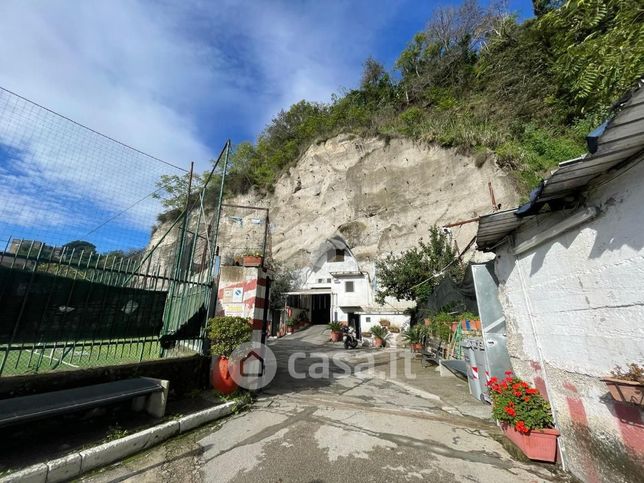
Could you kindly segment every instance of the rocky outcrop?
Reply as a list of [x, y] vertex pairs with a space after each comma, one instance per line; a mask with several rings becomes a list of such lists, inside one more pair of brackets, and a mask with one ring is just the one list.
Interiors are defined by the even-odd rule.
[[[262, 206], [270, 209], [269, 252], [278, 263], [298, 268], [310, 265], [312, 255], [324, 241], [334, 236], [342, 237], [365, 269], [369, 269], [377, 258], [388, 252], [399, 252], [412, 246], [428, 233], [429, 227], [472, 218], [493, 210], [487, 182], [492, 182], [496, 201], [504, 207], [514, 206], [519, 199], [511, 180], [496, 164], [492, 157], [481, 163], [481, 158], [460, 154], [455, 150], [419, 144], [405, 139], [388, 140], [342, 135], [311, 146], [295, 166], [280, 178], [272, 195], [263, 197], [251, 194], [228, 200], [230, 204]], [[248, 240], [264, 230], [257, 211], [226, 210], [222, 219], [220, 243], [224, 257], [227, 250], [247, 246]], [[476, 222], [451, 229], [455, 242], [462, 249], [476, 233]], [[153, 236], [152, 243], [166, 231], [163, 226]]]

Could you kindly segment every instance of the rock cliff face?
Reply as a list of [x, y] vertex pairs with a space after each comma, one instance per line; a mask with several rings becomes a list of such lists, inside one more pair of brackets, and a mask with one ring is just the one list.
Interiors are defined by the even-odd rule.
[[[511, 181], [492, 159], [461, 155], [454, 150], [422, 145], [403, 139], [384, 140], [376, 138], [364, 139], [349, 135], [342, 135], [310, 147], [295, 166], [279, 179], [274, 194], [265, 197], [249, 194], [226, 201], [231, 204], [262, 206], [270, 209], [269, 252], [278, 263], [298, 268], [311, 265], [318, 249], [328, 239], [339, 236], [344, 239], [364, 269], [370, 270], [378, 257], [390, 252], [399, 252], [416, 244], [421, 237], [427, 237], [429, 227], [472, 218], [491, 211], [493, 207], [487, 182], [492, 182], [496, 201], [503, 208], [515, 205], [519, 199]], [[227, 210], [222, 217], [220, 243], [223, 257], [232, 249], [248, 246], [248, 240], [264, 234], [258, 211]], [[464, 249], [476, 232], [476, 222], [451, 229], [459, 249]], [[152, 244], [167, 230], [163, 226], [153, 235]], [[171, 233], [163, 243], [169, 247], [174, 238]]]

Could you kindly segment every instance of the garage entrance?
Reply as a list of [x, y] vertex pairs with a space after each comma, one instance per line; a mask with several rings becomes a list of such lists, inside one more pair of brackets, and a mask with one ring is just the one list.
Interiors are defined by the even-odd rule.
[[331, 298], [331, 294], [316, 294], [312, 295], [311, 312], [311, 322], [314, 324], [326, 324], [330, 323]]

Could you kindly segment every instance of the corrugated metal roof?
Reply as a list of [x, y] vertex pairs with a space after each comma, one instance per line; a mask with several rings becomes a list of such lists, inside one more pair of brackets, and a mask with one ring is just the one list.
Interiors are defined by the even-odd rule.
[[516, 209], [512, 209], [480, 216], [476, 241], [478, 249], [483, 250], [488, 250], [508, 235], [522, 224], [525, 218], [516, 217]]
[[561, 199], [583, 190], [591, 180], [630, 160], [644, 152], [644, 79], [640, 79], [637, 86], [633, 89], [613, 107], [612, 117], [593, 132], [588, 135], [589, 154], [579, 158], [560, 163], [558, 168], [533, 191], [530, 202], [516, 209], [485, 215], [480, 218], [476, 242], [479, 249], [489, 250], [523, 223], [528, 215], [535, 215], [546, 202]]

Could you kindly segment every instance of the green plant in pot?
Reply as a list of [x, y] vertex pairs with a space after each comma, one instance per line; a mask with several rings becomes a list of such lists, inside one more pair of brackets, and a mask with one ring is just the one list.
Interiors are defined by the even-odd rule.
[[210, 352], [212, 356], [211, 372], [210, 377], [212, 386], [222, 394], [230, 394], [237, 390], [237, 385], [230, 376], [228, 364], [229, 364], [229, 358], [235, 349], [243, 343], [250, 341], [252, 333], [252, 328], [250, 323], [246, 318], [227, 316], [212, 317], [208, 322], [208, 334], [210, 341]]
[[294, 318], [288, 318], [286, 322], [287, 333], [293, 333], [295, 329], [296, 323], [297, 325], [297, 320]]
[[499, 380], [493, 376], [487, 384], [492, 401], [492, 415], [499, 422], [504, 433], [512, 441], [530, 458], [536, 460], [554, 462], [556, 458], [557, 438], [559, 433], [554, 427], [550, 405], [536, 388], [507, 371], [505, 379]]
[[422, 350], [423, 344], [427, 331], [425, 326], [419, 325], [415, 325], [404, 331], [402, 336], [404, 341], [408, 344], [412, 352], [419, 352]]
[[342, 326], [343, 325], [338, 322], [334, 321], [334, 322], [329, 323], [329, 328], [331, 332], [331, 341], [333, 342], [337, 342], [342, 341], [343, 337], [342, 330]]
[[386, 327], [378, 325], [374, 325], [371, 329], [372, 336], [374, 337], [374, 347], [378, 348], [384, 346], [387, 337], [389, 333]]

